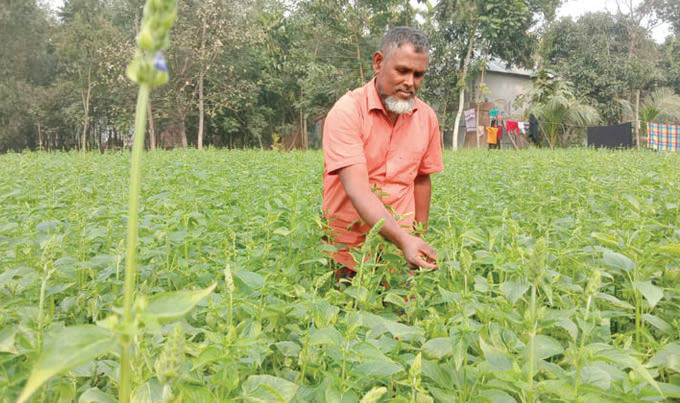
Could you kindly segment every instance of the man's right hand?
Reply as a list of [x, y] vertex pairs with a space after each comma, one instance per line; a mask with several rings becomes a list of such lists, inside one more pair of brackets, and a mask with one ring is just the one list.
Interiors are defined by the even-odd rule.
[[409, 234], [405, 234], [404, 240], [398, 245], [404, 254], [404, 258], [411, 268], [437, 269], [436, 260], [436, 251], [422, 239]]

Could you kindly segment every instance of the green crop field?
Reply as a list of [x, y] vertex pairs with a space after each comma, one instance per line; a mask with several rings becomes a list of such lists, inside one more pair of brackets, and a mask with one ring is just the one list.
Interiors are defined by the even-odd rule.
[[438, 250], [440, 270], [410, 276], [393, 248], [374, 235], [357, 255], [366, 257], [352, 286], [334, 284], [320, 239], [325, 230], [320, 214], [323, 161], [321, 152], [291, 153], [253, 151], [193, 150], [145, 153], [142, 183], [134, 328], [120, 326], [125, 267], [129, 153], [29, 153], [0, 155], [0, 399], [15, 402], [28, 383], [35, 385], [32, 401], [110, 402], [118, 397], [120, 339], [132, 340], [133, 401], [380, 402], [608, 402], [679, 401], [680, 390], [680, 156], [630, 151], [598, 151], [573, 149], [445, 153], [445, 171], [435, 176], [428, 241]]

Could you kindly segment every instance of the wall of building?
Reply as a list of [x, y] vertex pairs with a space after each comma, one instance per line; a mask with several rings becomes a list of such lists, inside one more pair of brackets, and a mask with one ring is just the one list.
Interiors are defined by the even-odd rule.
[[[523, 120], [523, 116], [525, 108], [514, 106], [516, 98], [520, 95], [527, 92], [531, 87], [531, 80], [528, 75], [524, 75], [493, 71], [487, 71], [484, 82], [488, 88], [489, 92], [483, 96], [482, 101], [486, 100], [480, 118], [480, 125], [488, 125], [488, 110], [492, 108], [498, 108], [504, 111], [504, 118], [507, 120]], [[459, 148], [466, 147], [476, 146], [476, 143], [473, 132], [468, 134], [465, 125], [464, 119], [461, 119], [459, 131]], [[468, 84], [468, 90], [466, 94], [466, 108], [471, 106], [471, 98], [475, 97], [472, 90], [478, 88], [479, 79]], [[504, 138], [501, 145], [512, 146], [509, 139]], [[486, 148], [485, 138], [483, 136], [482, 146]], [[451, 146], [449, 142], [446, 146]]]

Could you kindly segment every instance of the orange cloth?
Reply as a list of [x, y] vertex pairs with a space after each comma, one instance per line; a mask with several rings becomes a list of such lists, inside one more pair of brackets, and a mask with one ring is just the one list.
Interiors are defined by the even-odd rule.
[[[403, 216], [399, 223], [410, 230], [413, 226], [415, 205], [414, 192], [414, 181], [417, 175], [434, 173], [443, 171], [441, 144], [438, 121], [435, 113], [427, 104], [416, 98], [413, 112], [399, 116], [393, 126], [379, 96], [373, 79], [365, 85], [341, 97], [330, 111], [324, 123], [323, 138], [323, 149], [325, 166], [323, 180], [323, 211], [332, 231], [332, 243], [355, 247], [360, 246], [371, 227], [363, 223], [344, 190], [337, 172], [341, 168], [361, 163], [366, 163], [371, 186], [377, 185], [385, 195], [381, 197], [383, 203], [392, 207], [396, 213]], [[351, 268], [355, 266], [348, 249], [342, 249], [332, 256], [340, 264]]]
[[496, 127], [486, 127], [487, 135], [487, 144], [497, 144], [498, 128]]

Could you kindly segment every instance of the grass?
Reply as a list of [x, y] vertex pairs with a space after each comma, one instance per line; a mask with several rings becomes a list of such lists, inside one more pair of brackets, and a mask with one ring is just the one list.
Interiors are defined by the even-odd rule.
[[[439, 253], [440, 271], [418, 274], [411, 282], [393, 249], [376, 236], [365, 248], [385, 250], [383, 263], [367, 262], [360, 282], [341, 291], [333, 285], [319, 239], [323, 231], [320, 219], [322, 159], [320, 152], [294, 153], [210, 150], [145, 153], [140, 204], [136, 309], [143, 321], [133, 344], [134, 397], [171, 400], [357, 401], [365, 396], [368, 401], [628, 401], [680, 399], [680, 321], [679, 317], [680, 287], [680, 159], [676, 154], [572, 149], [445, 153], [446, 171], [435, 176], [429, 240]], [[39, 360], [41, 350], [56, 349], [67, 329], [94, 324], [108, 329], [123, 304], [129, 153], [25, 153], [0, 156], [0, 397], [14, 402]], [[81, 397], [114, 398], [118, 393], [118, 355], [111, 350], [50, 379], [34, 396], [37, 402]], [[206, 289], [217, 280], [217, 289], [173, 323], [148, 319], [149, 308], [167, 291]], [[378, 285], [385, 279], [391, 284], [387, 291]]]

